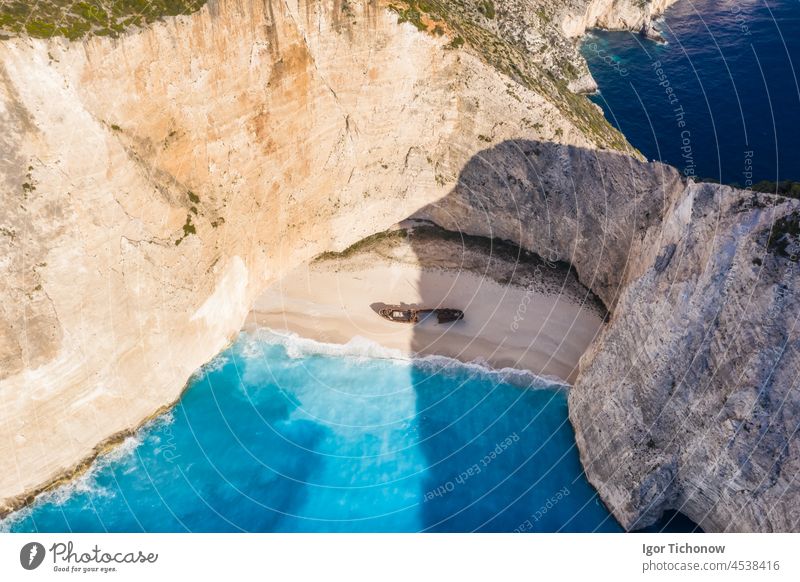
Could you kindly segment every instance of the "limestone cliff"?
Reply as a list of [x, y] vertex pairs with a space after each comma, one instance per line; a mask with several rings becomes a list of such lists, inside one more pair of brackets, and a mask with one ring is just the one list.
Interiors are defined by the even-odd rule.
[[571, 261], [582, 280], [612, 308], [613, 315], [601, 335], [582, 358], [579, 377], [569, 396], [570, 413], [586, 474], [613, 513], [627, 529], [643, 528], [657, 520], [665, 509], [680, 510], [708, 531], [796, 531], [800, 520], [800, 442], [800, 401], [797, 384], [800, 373], [800, 296], [800, 201], [708, 184], [685, 184], [675, 169], [658, 164], [644, 164], [626, 156], [516, 140], [496, 146], [465, 167], [452, 194], [417, 213], [448, 228], [509, 239], [548, 258]]
[[462, 168], [455, 188], [449, 195], [420, 210], [415, 216], [433, 221], [447, 229], [509, 240], [552, 261], [564, 261], [574, 265], [583, 284], [590, 288], [613, 310], [624, 287], [641, 273], [642, 267], [638, 259], [643, 238], [650, 229], [658, 228], [664, 219], [669, 202], [683, 191], [685, 183], [676, 168], [658, 163], [644, 163], [625, 155], [528, 140], [509, 140], [484, 151]]
[[597, 88], [585, 62], [578, 50], [576, 39], [590, 29], [630, 30], [658, 37], [652, 26], [653, 20], [677, 0], [396, 0], [392, 4], [401, 16], [421, 29], [432, 31], [448, 29], [454, 36], [454, 41], [467, 43], [486, 59], [511, 76], [533, 86], [540, 92], [553, 95], [556, 101], [567, 100], [571, 107], [562, 111], [569, 117], [570, 109], [581, 108], [584, 101], [570, 99], [569, 95], [558, 95], [558, 89], [569, 87], [571, 91], [592, 92]]
[[648, 31], [654, 19], [663, 14], [666, 9], [678, 0], [589, 0], [584, 10], [569, 10], [562, 14], [561, 24], [564, 34], [569, 37], [573, 37], [581, 35], [591, 28], [600, 28], [608, 30]]
[[570, 396], [570, 413], [587, 473], [619, 520], [628, 528], [640, 528], [655, 521], [664, 509], [679, 509], [708, 531], [796, 531], [800, 522], [800, 487], [796, 478], [800, 469], [800, 401], [797, 383], [800, 376], [800, 333], [798, 326], [800, 275], [800, 201], [700, 184], [692, 186], [672, 201], [662, 225], [650, 231], [640, 249], [634, 252], [642, 273], [627, 286], [619, 298], [612, 323], [581, 361], [581, 377]]
[[496, 33], [499, 37], [533, 56], [537, 64], [549, 74], [566, 82], [571, 90], [581, 92], [592, 92], [598, 89], [584, 60], [580, 54], [575, 39], [593, 28], [612, 30], [630, 30], [658, 39], [661, 35], [653, 28], [653, 21], [678, 0], [454, 0], [444, 1], [428, 0], [429, 3], [447, 5], [451, 14], [459, 8], [464, 12], [472, 8], [471, 21], [481, 20], [484, 27]]

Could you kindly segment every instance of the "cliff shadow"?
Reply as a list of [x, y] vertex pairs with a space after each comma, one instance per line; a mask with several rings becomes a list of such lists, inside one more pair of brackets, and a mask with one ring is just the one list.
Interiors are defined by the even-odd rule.
[[416, 354], [440, 353], [466, 362], [481, 362], [479, 366], [457, 366], [446, 360], [417, 362], [410, 377], [416, 394], [419, 441], [427, 462], [421, 513], [425, 531], [620, 531], [620, 527], [585, 477], [568, 415], [566, 389], [557, 381], [575, 381], [580, 357], [598, 335], [628, 277], [637, 270], [629, 253], [651, 227], [659, 224], [671, 195], [686, 184], [672, 167], [641, 162], [625, 155], [529, 140], [504, 141], [473, 156], [460, 172], [455, 188], [445, 197], [415, 213], [407, 239], [421, 266], [416, 284], [417, 296], [397, 302], [424, 308], [453, 308], [463, 310], [464, 320], [439, 325], [430, 317], [415, 326], [410, 348]]

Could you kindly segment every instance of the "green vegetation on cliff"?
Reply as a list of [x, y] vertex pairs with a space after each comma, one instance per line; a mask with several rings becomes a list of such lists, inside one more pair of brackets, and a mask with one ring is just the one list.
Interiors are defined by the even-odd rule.
[[800, 256], [798, 256], [798, 247], [800, 247], [800, 214], [796, 211], [779, 219], [773, 224], [768, 241], [768, 250], [795, 263], [800, 261]]
[[[796, 210], [789, 214], [774, 221], [770, 228], [767, 243], [767, 247], [770, 252], [788, 259], [796, 264], [800, 260], [800, 213]], [[762, 180], [754, 184], [748, 189], [752, 192], [777, 195], [786, 198], [800, 199], [800, 182], [791, 180], [775, 181]], [[756, 194], [751, 194], [750, 197], [740, 197], [737, 207], [739, 211], [754, 208], [771, 208], [780, 203], [780, 199], [776, 200], [765, 197], [760, 197]], [[720, 183], [713, 179], [704, 179], [700, 181], [715, 184]], [[743, 189], [739, 183], [732, 183], [728, 186], [739, 189]], [[752, 263], [760, 266], [762, 262], [760, 258], [755, 258]]]
[[[508, 13], [508, 6], [497, 0], [388, 0], [388, 8], [397, 14], [400, 23], [408, 22], [424, 33], [436, 36], [445, 35], [449, 38], [448, 49], [457, 50], [468, 47], [489, 64], [518, 83], [542, 95], [558, 107], [562, 114], [600, 147], [632, 152], [623, 136], [609, 125], [600, 111], [584, 97], [576, 95], [567, 87], [579, 74], [567, 53], [553, 49], [547, 55], [556, 64], [545, 68], [540, 55], [531, 53], [507, 30], [514, 17]], [[127, 29], [145, 26], [163, 17], [194, 13], [208, 0], [38, 0], [34, 2], [22, 0], [0, 0], [0, 38], [12, 35], [27, 35], [38, 38], [58, 36], [76, 40], [92, 35], [116, 37]], [[344, 2], [340, 9], [349, 14], [353, 12], [352, 2]]]
[[[762, 180], [754, 184], [748, 188], [737, 182], [733, 182], [726, 185], [739, 189], [748, 189], [754, 192], [772, 194], [789, 198], [800, 199], [800, 181], [784, 180], [778, 182], [766, 180]], [[719, 181], [713, 178], [704, 178], [699, 181], [714, 184], [720, 184]]]
[[23, 34], [38, 38], [48, 38], [54, 36], [62, 36], [72, 40], [80, 39], [88, 34], [116, 37], [127, 28], [146, 25], [162, 17], [193, 13], [198, 10], [205, 4], [207, 0], [84, 0], [76, 2], [72, 0], [38, 0], [32, 3], [20, 0], [4, 0], [0, 5], [0, 35]]
[[[568, 58], [560, 58], [559, 63], [560, 76], [538, 65], [538, 58], [516, 43], [508, 39], [497, 22], [500, 18], [502, 6], [497, 7], [494, 2], [485, 0], [393, 0], [389, 7], [398, 14], [400, 22], [410, 22], [421, 31], [434, 34], [436, 29], [445, 30], [452, 40], [447, 48], [453, 49], [468, 47], [489, 64], [518, 83], [546, 97], [560, 109], [561, 113], [601, 147], [630, 152], [634, 151], [623, 136], [607, 122], [602, 112], [584, 96], [576, 94], [568, 88], [568, 83], [576, 78], [577, 72]], [[558, 53], [553, 57], [559, 59]]]
[[367, 251], [382, 242], [396, 240], [405, 239], [408, 235], [408, 231], [404, 229], [394, 229], [376, 233], [358, 241], [340, 252], [331, 251], [323, 252], [314, 259], [315, 262], [319, 262], [347, 258], [361, 252]]
[[800, 182], [787, 180], [777, 182], [764, 180], [756, 183], [752, 186], [752, 190], [758, 192], [775, 194], [791, 198], [800, 199]]

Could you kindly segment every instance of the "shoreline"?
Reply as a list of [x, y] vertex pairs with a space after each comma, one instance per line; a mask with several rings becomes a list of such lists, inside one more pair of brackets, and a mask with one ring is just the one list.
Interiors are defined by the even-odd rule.
[[[476, 369], [477, 373], [499, 377], [499, 381], [525, 389], [564, 390], [569, 389], [570, 385], [559, 378], [542, 376], [521, 368], [495, 368], [482, 361], [466, 361], [439, 354], [415, 355], [407, 356], [401, 353], [391, 354], [386, 347], [365, 338], [356, 337], [345, 343], [324, 342], [290, 332], [282, 332], [261, 326], [246, 324], [239, 335], [265, 332], [273, 335], [286, 346], [295, 341], [311, 342], [320, 348], [333, 347], [341, 351], [337, 354], [324, 354], [333, 357], [349, 357], [408, 361], [414, 365], [433, 366], [437, 371], [448, 369], [453, 366], [461, 366]], [[98, 444], [92, 455], [84, 459], [71, 470], [56, 478], [36, 491], [27, 493], [18, 503], [0, 510], [0, 525], [17, 513], [31, 506], [43, 496], [53, 493], [63, 487], [69, 486], [91, 471], [102, 457], [113, 454], [129, 439], [133, 438], [166, 415], [171, 413], [204, 370], [214, 362], [217, 357], [231, 347], [233, 342], [216, 356], [199, 368], [185, 385], [180, 396], [175, 402], [161, 407], [136, 427], [118, 433]], [[363, 340], [371, 343], [371, 347], [387, 350], [385, 354], [375, 353], [359, 353], [349, 348], [353, 346], [354, 341]], [[303, 355], [326, 352], [324, 350], [312, 351], [303, 351]], [[0, 528], [0, 532], [11, 533]]]
[[[413, 226], [385, 232], [337, 255], [332, 254], [296, 269], [267, 289], [255, 302], [243, 329], [249, 331], [262, 327], [326, 343], [345, 344], [359, 336], [410, 358], [440, 355], [467, 363], [478, 362], [492, 369], [519, 368], [546, 379], [551, 378], [571, 384], [577, 376], [579, 359], [603, 327], [604, 310], [566, 267], [546, 264], [538, 257], [519, 257], [499, 242], [461, 236], [430, 226]], [[449, 324], [438, 324], [430, 316], [413, 325], [388, 321], [376, 314], [378, 306], [396, 304], [423, 308], [448, 307], [464, 310], [464, 320]]]
[[265, 341], [271, 344], [280, 344], [289, 352], [291, 358], [319, 355], [324, 357], [381, 360], [407, 363], [414, 366], [432, 368], [437, 371], [446, 370], [457, 367], [473, 369], [479, 374], [496, 377], [502, 382], [524, 388], [561, 390], [571, 388], [570, 384], [557, 377], [538, 375], [527, 369], [512, 367], [495, 368], [482, 359], [467, 361], [440, 354], [405, 354], [361, 336], [355, 336], [345, 343], [326, 342], [303, 336], [291, 331], [280, 331], [253, 324], [242, 329], [242, 333], [252, 337], [257, 341]]
[[[380, 349], [393, 350], [399, 358], [422, 362], [443, 358], [495, 375], [503, 381], [525, 388], [568, 389], [577, 372], [579, 358], [603, 326], [604, 310], [563, 266], [549, 264], [534, 256], [520, 256], [515, 248], [498, 241], [460, 235], [425, 225], [405, 226], [370, 237], [343, 252], [329, 254], [295, 270], [269, 288], [256, 300], [239, 333], [265, 330], [292, 341], [301, 340], [337, 346], [346, 358], [347, 346], [361, 337]], [[37, 488], [9, 501], [0, 511], [0, 521], [31, 505], [42, 495], [67, 485], [89, 471], [97, 460], [176, 406], [203, 368], [214, 361], [214, 357], [192, 374], [175, 400], [158, 408], [138, 425], [115, 434], [101, 442], [75, 466]], [[371, 306], [377, 298], [463, 308], [466, 321], [443, 325], [424, 320], [415, 326], [382, 320]], [[382, 357], [375, 353], [364, 357]]]
[[178, 398], [173, 402], [160, 407], [145, 419], [137, 426], [120, 431], [97, 444], [91, 454], [87, 456], [70, 469], [52, 479], [40, 487], [27, 492], [7, 502], [0, 510], [0, 522], [10, 518], [13, 514], [30, 506], [41, 496], [52, 492], [75, 481], [90, 471], [99, 458], [114, 451], [128, 439], [134, 436], [148, 425], [174, 409], [191, 385], [194, 373], [184, 386]]

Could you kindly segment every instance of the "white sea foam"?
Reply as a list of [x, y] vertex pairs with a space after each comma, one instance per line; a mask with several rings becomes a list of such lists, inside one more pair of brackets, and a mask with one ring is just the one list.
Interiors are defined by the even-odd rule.
[[143, 425], [139, 432], [144, 432], [150, 429], [155, 428], [162, 428], [174, 424], [175, 419], [173, 409], [170, 410], [159, 416], [151, 420], [147, 424]]
[[303, 337], [291, 332], [279, 332], [266, 328], [261, 328], [248, 334], [248, 339], [241, 353], [246, 357], [253, 355], [258, 356], [262, 355], [259, 345], [281, 345], [286, 351], [289, 358], [298, 359], [314, 355], [361, 359], [375, 359], [390, 360], [407, 363], [411, 360], [399, 350], [385, 347], [361, 336], [354, 337], [345, 344], [327, 343]]
[[[498, 369], [491, 367], [485, 360], [479, 359], [467, 362], [440, 355], [410, 356], [397, 349], [388, 348], [359, 335], [344, 344], [328, 343], [302, 337], [294, 333], [280, 332], [264, 327], [250, 332], [243, 332], [238, 343], [241, 356], [245, 358], [263, 358], [263, 345], [281, 345], [291, 359], [299, 359], [314, 355], [319, 355], [367, 361], [376, 359], [414, 366], [431, 373], [457, 373], [465, 370], [494, 382], [502, 382], [529, 389], [568, 389], [570, 385], [557, 378], [538, 375], [528, 370], [509, 367]], [[115, 496], [115, 490], [98, 484], [97, 477], [102, 470], [112, 464], [119, 463], [132, 456], [146, 435], [154, 428], [161, 428], [174, 422], [173, 412], [169, 411], [145, 424], [139, 431], [96, 459], [87, 471], [67, 483], [39, 496], [33, 505], [21, 509], [0, 520], [0, 532], [8, 532], [18, 523], [28, 517], [36, 506], [48, 503], [62, 505], [71, 499], [74, 495], [84, 493], [96, 496]], [[230, 361], [228, 356], [222, 353], [203, 366], [200, 373], [217, 371]]]
[[46, 504], [61, 506], [78, 494], [86, 494], [92, 497], [114, 497], [116, 493], [113, 488], [100, 485], [97, 478], [101, 471], [111, 465], [117, 465], [121, 463], [123, 471], [130, 470], [123, 465], [128, 460], [133, 460], [133, 454], [142, 442], [143, 436], [150, 428], [173, 422], [171, 411], [149, 422], [134, 434], [126, 438], [120, 443], [101, 455], [92, 463], [88, 469], [76, 477], [52, 490], [43, 493], [37, 497], [34, 503], [10, 514], [4, 519], [0, 521], [0, 532], [10, 532], [15, 525], [28, 517], [36, 507]]
[[169, 411], [149, 421], [142, 426], [136, 434], [140, 441], [143, 436], [147, 435], [147, 437], [155, 447], [157, 452], [159, 451], [158, 447], [161, 442], [161, 435], [157, 434], [157, 430], [169, 429], [173, 425], [175, 420], [173, 410], [171, 408]]
[[29, 506], [21, 509], [10, 514], [0, 521], [0, 534], [12, 532], [14, 526], [28, 517], [32, 513], [32, 508]]
[[463, 362], [449, 357], [433, 355], [419, 357], [414, 359], [414, 364], [424, 369], [437, 372], [459, 371], [467, 368], [472, 375], [478, 375], [492, 382], [503, 383], [530, 389], [553, 389], [566, 390], [571, 386], [562, 380], [553, 376], [538, 375], [529, 370], [510, 367], [496, 368], [489, 365], [485, 360], [477, 359], [470, 362]]
[[189, 382], [191, 384], [198, 381], [208, 374], [216, 372], [220, 370], [231, 361], [230, 360], [227, 354], [227, 350], [220, 353], [195, 371], [190, 377]]
[[470, 362], [464, 362], [450, 357], [438, 355], [408, 355], [399, 350], [385, 347], [364, 337], [356, 336], [344, 344], [327, 343], [303, 337], [291, 332], [279, 332], [266, 328], [260, 328], [254, 332], [250, 332], [241, 349], [243, 357], [261, 357], [264, 351], [258, 346], [269, 345], [278, 345], [283, 346], [290, 358], [301, 358], [313, 355], [318, 355], [363, 360], [386, 360], [414, 366], [432, 373], [467, 371], [471, 374], [478, 375], [494, 382], [501, 382], [532, 389], [569, 389], [569, 384], [555, 377], [538, 375], [529, 370], [507, 367], [499, 369], [491, 367], [484, 359], [477, 359]]
[[111, 465], [122, 463], [133, 454], [142, 441], [141, 434], [137, 433], [128, 437], [105, 453], [101, 455], [92, 463], [88, 469], [76, 478], [57, 488], [40, 496], [38, 500], [39, 503], [51, 503], [55, 505], [63, 505], [75, 494], [85, 493], [93, 496], [112, 497], [116, 494], [113, 489], [99, 485], [96, 478], [100, 472]]

